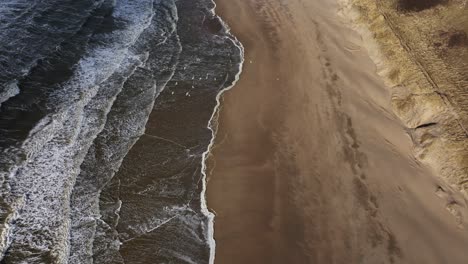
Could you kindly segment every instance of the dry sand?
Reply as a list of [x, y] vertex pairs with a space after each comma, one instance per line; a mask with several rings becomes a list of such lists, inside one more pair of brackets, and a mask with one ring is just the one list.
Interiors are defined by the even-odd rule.
[[[468, 233], [464, 215], [466, 211], [464, 198], [414, 158], [411, 140], [399, 119], [392, 114], [389, 91], [375, 72], [375, 67], [364, 49], [360, 37], [345, 26], [343, 19], [337, 16], [337, 4], [330, 0], [218, 0], [217, 12], [225, 19], [245, 47], [245, 64], [241, 79], [233, 89], [225, 93], [220, 112], [216, 142], [209, 162], [208, 205], [215, 213], [216, 264], [307, 263], [390, 263], [459, 264], [468, 262]], [[460, 207], [455, 215], [448, 210], [455, 206]]]

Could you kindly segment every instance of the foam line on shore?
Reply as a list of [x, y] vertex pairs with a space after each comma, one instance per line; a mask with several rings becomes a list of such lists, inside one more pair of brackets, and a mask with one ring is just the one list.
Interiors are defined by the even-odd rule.
[[[240, 78], [242, 72], [243, 66], [245, 60], [244, 55], [244, 48], [240, 42], [238, 41], [236, 37], [231, 35], [232, 36], [228, 37], [239, 50], [241, 56], [241, 60], [239, 64], [239, 69], [235, 77], [235, 79], [230, 86], [224, 88], [217, 94], [216, 99], [216, 105], [210, 118], [208, 122], [207, 127], [212, 133], [211, 139], [206, 151], [202, 154], [202, 190], [200, 194], [201, 198], [201, 212], [207, 217], [208, 221], [208, 240], [210, 252], [209, 264], [214, 264], [215, 254], [216, 242], [214, 238], [214, 214], [209, 210], [207, 206], [206, 195], [207, 179], [206, 168], [206, 160], [210, 153], [215, 141], [217, 128], [217, 114], [219, 110], [221, 104], [220, 99], [223, 94], [227, 91], [234, 87]], [[225, 22], [218, 16], [226, 31], [226, 33], [229, 33], [229, 28]], [[215, 14], [216, 3], [215, 6], [212, 10], [213, 14]]]

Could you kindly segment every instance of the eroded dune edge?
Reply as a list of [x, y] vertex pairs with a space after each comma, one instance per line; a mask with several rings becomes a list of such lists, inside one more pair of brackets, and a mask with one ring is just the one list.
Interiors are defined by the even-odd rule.
[[468, 94], [466, 90], [468, 86], [468, 40], [467, 36], [468, 20], [468, 9], [466, 1], [459, 0], [443, 1], [424, 1], [396, 0], [391, 1], [369, 0], [343, 0], [341, 4], [341, 13], [352, 22], [353, 26], [363, 37], [363, 42], [377, 66], [378, 72], [384, 79], [391, 90], [393, 110], [407, 127], [414, 144], [416, 157], [431, 168], [451, 185], [465, 194], [468, 188]]

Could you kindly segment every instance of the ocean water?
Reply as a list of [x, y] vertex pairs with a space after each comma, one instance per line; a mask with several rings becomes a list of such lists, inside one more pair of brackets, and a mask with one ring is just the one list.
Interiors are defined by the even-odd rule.
[[204, 157], [213, 135], [209, 125], [220, 91], [234, 85], [242, 63], [242, 47], [213, 12], [214, 2], [207, 0], [5, 0], [0, 3], [0, 212], [0, 263], [209, 263], [213, 260], [212, 219], [204, 204]]

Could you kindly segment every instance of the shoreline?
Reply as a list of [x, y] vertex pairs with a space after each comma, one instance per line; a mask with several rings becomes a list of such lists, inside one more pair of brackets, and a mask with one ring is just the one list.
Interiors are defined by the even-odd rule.
[[214, 222], [214, 237], [216, 241], [216, 261], [224, 264], [245, 263], [272, 264], [289, 262], [296, 263], [391, 263], [464, 263], [464, 246], [468, 244], [468, 235], [460, 229], [457, 217], [451, 214], [447, 205], [451, 200], [462, 201], [463, 196], [437, 177], [433, 172], [414, 158], [413, 145], [405, 127], [392, 111], [389, 89], [375, 72], [375, 67], [357, 33], [344, 26], [342, 18], [338, 18], [338, 4], [322, 1], [311, 3], [295, 0], [286, 3], [275, 0], [234, 2], [218, 0], [216, 12], [230, 27], [233, 33], [245, 46], [245, 63], [243, 73], [235, 88], [223, 93], [219, 110], [218, 128], [208, 156], [207, 194], [208, 206], [216, 215]]
[[[202, 191], [200, 192], [201, 212], [207, 217], [208, 221], [208, 229], [207, 235], [208, 235], [210, 251], [209, 264], [214, 264], [215, 256], [216, 242], [214, 238], [214, 222], [215, 214], [210, 211], [207, 206], [206, 192], [207, 184], [207, 177], [206, 173], [207, 165], [207, 158], [210, 154], [211, 149], [215, 141], [216, 135], [217, 125], [217, 118], [219, 109], [221, 104], [220, 99], [226, 91], [230, 90], [235, 86], [239, 79], [242, 72], [244, 61], [244, 51], [243, 47], [241, 43], [234, 40], [238, 40], [233, 36], [231, 37], [234, 38], [233, 44], [238, 48], [241, 55], [241, 60], [239, 64], [239, 69], [232, 84], [227, 87], [222, 89], [216, 96], [216, 104], [213, 110], [213, 112], [208, 122], [207, 127], [211, 132], [212, 136], [209, 144], [206, 151], [202, 155], [202, 166], [201, 170], [202, 176]], [[227, 24], [215, 13], [216, 4], [213, 0], [214, 5], [215, 5], [211, 11], [213, 15], [219, 18], [227, 34], [229, 34], [229, 28]], [[213, 122], [216, 124], [213, 129]]]

